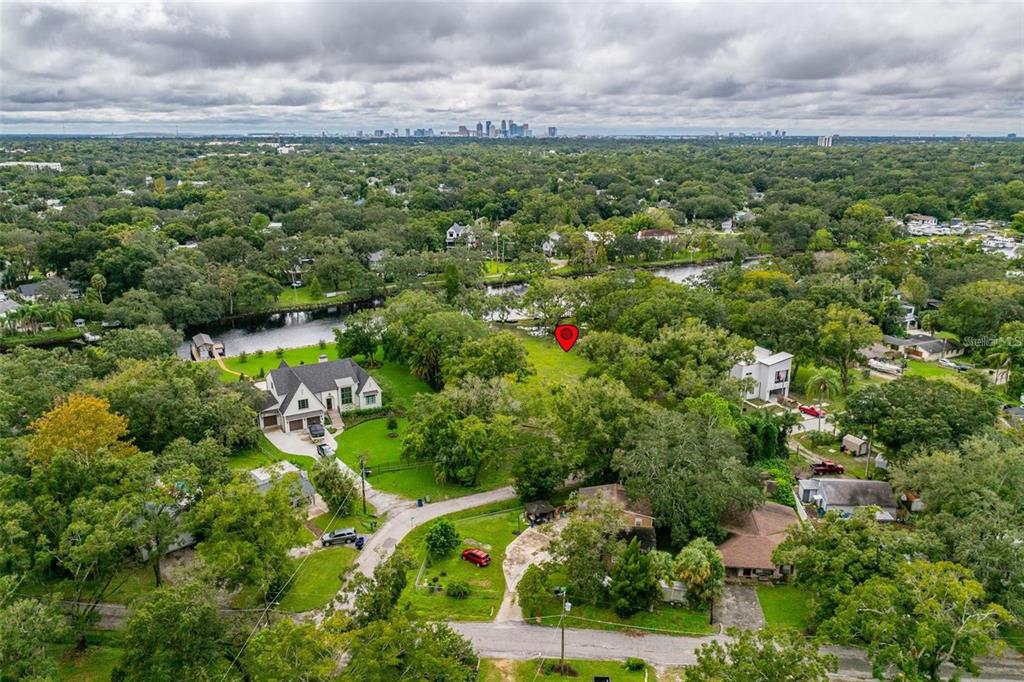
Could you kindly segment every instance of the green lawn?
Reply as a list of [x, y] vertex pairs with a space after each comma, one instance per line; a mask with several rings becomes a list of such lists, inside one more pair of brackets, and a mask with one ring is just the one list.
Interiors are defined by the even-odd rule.
[[288, 612], [303, 612], [322, 607], [328, 603], [340, 589], [342, 582], [341, 576], [347, 571], [354, 561], [358, 553], [354, 548], [344, 546], [318, 550], [307, 557], [293, 560], [293, 566], [302, 566], [288, 590], [280, 601], [279, 609]]
[[510, 265], [506, 262], [500, 262], [489, 260], [485, 264], [485, 275], [498, 275], [505, 272]]
[[[452, 620], [491, 620], [501, 604], [505, 589], [505, 582], [502, 566], [506, 547], [515, 537], [514, 532], [522, 527], [517, 522], [521, 510], [508, 510], [508, 503], [495, 505], [505, 510], [487, 512], [485, 508], [471, 510], [443, 517], [452, 521], [463, 542], [444, 559], [434, 561], [425, 568], [419, 585], [414, 584], [420, 565], [427, 555], [424, 545], [424, 538], [431, 524], [425, 524], [414, 531], [403, 540], [403, 544], [413, 549], [420, 563], [409, 575], [409, 583], [402, 597], [402, 603], [409, 605], [414, 614], [426, 618], [443, 617]], [[446, 592], [433, 592], [420, 585], [438, 585], [445, 587], [452, 580], [463, 580], [471, 587], [471, 593], [466, 599], [456, 599], [447, 596]], [[461, 559], [462, 550], [469, 547], [480, 547], [490, 554], [493, 563], [483, 569]]]
[[300, 469], [310, 471], [316, 462], [313, 458], [283, 452], [267, 439], [264, 435], [260, 434], [258, 443], [254, 446], [239, 450], [229, 456], [228, 463], [231, 468], [237, 470], [250, 470], [268, 465], [281, 460], [287, 460]]
[[572, 382], [582, 378], [591, 367], [591, 362], [580, 355], [576, 347], [567, 352], [563, 351], [552, 336], [540, 338], [524, 334], [520, 336], [525, 346], [528, 358], [536, 373], [526, 380], [526, 385], [539, 384], [545, 381], [559, 383]]
[[[482, 658], [480, 667], [479, 682], [503, 682], [512, 678], [517, 682], [530, 682], [537, 680], [575, 679], [588, 681], [600, 676], [607, 677], [614, 682], [655, 682], [657, 678], [654, 668], [647, 666], [647, 671], [630, 671], [625, 668], [624, 661], [598, 661], [569, 659], [565, 662], [577, 673], [576, 677], [562, 677], [557, 673], [545, 674], [543, 667], [543, 659], [523, 661], [496, 661]], [[546, 659], [557, 664], [558, 659]], [[508, 673], [513, 673], [514, 677], [509, 678]]]
[[72, 649], [63, 654], [59, 660], [59, 679], [71, 682], [97, 682], [110, 680], [112, 671], [119, 661], [122, 655], [122, 649], [114, 646], [98, 645], [93, 645], [81, 652]]
[[1001, 629], [1001, 634], [1008, 644], [1022, 654], [1024, 654], [1024, 624], [1019, 624], [1005, 627]]
[[801, 588], [785, 585], [760, 585], [756, 588], [767, 626], [772, 626], [792, 628], [805, 632], [808, 624], [811, 594]]
[[332, 519], [334, 513], [328, 512], [313, 519], [313, 523], [325, 532], [342, 528], [354, 527], [359, 533], [371, 533], [381, 521], [374, 518], [376, 511], [372, 504], [367, 503], [367, 515], [362, 514], [361, 502], [356, 502], [357, 513]]
[[[475, 486], [467, 487], [451, 483], [438, 483], [435, 479], [432, 466], [428, 464], [391, 472], [374, 472], [369, 480], [374, 487], [382, 491], [395, 493], [413, 499], [422, 498], [436, 501], [499, 487], [507, 482], [508, 474], [504, 469], [488, 468], [481, 473]], [[386, 418], [377, 418], [362, 422], [345, 430], [337, 439], [337, 455], [343, 462], [355, 471], [359, 469], [359, 454], [365, 453], [368, 467], [401, 463], [401, 436], [408, 427], [408, 420], [401, 418], [397, 419], [399, 437], [389, 438]]]
[[910, 359], [904, 374], [907, 376], [919, 376], [929, 378], [944, 378], [957, 376], [957, 371], [940, 365], [936, 362], [927, 362]]

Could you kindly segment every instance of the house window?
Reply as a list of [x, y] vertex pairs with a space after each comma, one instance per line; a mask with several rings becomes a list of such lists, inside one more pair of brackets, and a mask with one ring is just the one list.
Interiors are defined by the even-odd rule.
[[309, 405], [309, 400], [307, 399], [300, 399], [298, 402], [298, 409], [305, 410], [303, 409], [308, 409]]
[[788, 381], [789, 375], [789, 370], [788, 369], [784, 370], [776, 371], [775, 378], [775, 384], [782, 383]]
[[352, 403], [352, 387], [344, 387], [340, 389], [341, 403], [347, 405]]
[[365, 404], [369, 406], [376, 405], [376, 394], [369, 394], [364, 397]]

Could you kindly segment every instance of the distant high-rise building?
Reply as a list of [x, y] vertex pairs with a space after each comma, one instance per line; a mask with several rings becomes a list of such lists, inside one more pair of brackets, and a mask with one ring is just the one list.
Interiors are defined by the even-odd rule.
[[405, 128], [405, 137], [410, 137], [410, 128], [406, 127], [408, 128]]
[[469, 135], [469, 130], [466, 126], [462, 125], [460, 125], [458, 129], [458, 135], [464, 137], [470, 136]]
[[833, 136], [819, 136], [817, 142], [817, 146], [827, 148], [833, 146]]
[[503, 119], [501, 122], [501, 136], [505, 138], [508, 134], [508, 126], [506, 120]]
[[551, 126], [550, 125], [547, 129], [547, 135], [550, 139], [551, 138], [557, 137], [557, 127]]
[[476, 125], [476, 136], [478, 137], [482, 137], [483, 135], [483, 123], [479, 122]]
[[487, 137], [491, 137], [492, 127], [492, 122], [488, 119], [485, 123], [485, 136]]

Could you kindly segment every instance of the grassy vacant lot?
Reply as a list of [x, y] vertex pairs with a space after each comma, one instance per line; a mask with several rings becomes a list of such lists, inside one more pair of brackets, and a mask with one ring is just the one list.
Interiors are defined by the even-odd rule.
[[[561, 677], [558, 673], [546, 674], [543, 669], [544, 659], [520, 661], [481, 659], [479, 682], [530, 682], [534, 680], [576, 679], [581, 680], [590, 680], [600, 676], [608, 677], [615, 682], [653, 682], [657, 679], [654, 668], [648, 666], [646, 671], [628, 671], [622, 661], [605, 661], [569, 660], [565, 661], [578, 675], [574, 678]], [[546, 659], [550, 662], [557, 664], [557, 659]]]
[[520, 335], [526, 348], [528, 359], [535, 369], [536, 374], [527, 379], [526, 384], [539, 384], [545, 381], [556, 383], [574, 382], [583, 377], [591, 366], [590, 362], [578, 353], [578, 349], [574, 348], [567, 352], [563, 351], [557, 344], [552, 336], [536, 337], [524, 334]]
[[811, 596], [809, 592], [797, 587], [785, 585], [758, 585], [757, 590], [758, 598], [762, 608], [767, 626], [793, 628], [802, 632], [806, 630], [809, 618], [810, 600]]
[[[709, 614], [707, 610], [696, 610], [685, 607], [676, 607], [666, 604], [658, 604], [652, 612], [642, 611], [628, 618], [620, 618], [612, 609], [600, 606], [573, 602], [570, 595], [570, 600], [573, 604], [571, 612], [566, 621], [568, 626], [576, 628], [611, 630], [623, 630], [631, 627], [673, 631], [679, 634], [696, 635], [710, 634], [714, 630], [709, 624]], [[558, 625], [562, 607], [562, 600], [553, 596], [553, 587], [566, 585], [565, 575], [556, 571], [549, 576], [548, 582], [552, 590], [552, 595], [541, 609], [541, 624], [554, 627]]]
[[342, 583], [342, 574], [346, 572], [354, 561], [358, 552], [353, 548], [344, 546], [317, 550], [306, 557], [293, 560], [294, 567], [301, 566], [290, 587], [280, 601], [280, 609], [287, 612], [303, 612], [322, 607], [330, 601], [340, 588]]
[[[437, 483], [432, 466], [428, 464], [390, 472], [374, 472], [368, 480], [377, 489], [411, 498], [429, 498], [434, 501], [461, 496], [498, 487], [507, 483], [507, 473], [503, 470], [489, 469], [482, 472], [475, 486], [467, 487], [450, 483]], [[405, 418], [398, 418], [397, 438], [390, 438], [386, 418], [378, 418], [362, 422], [345, 430], [337, 439], [337, 456], [353, 470], [358, 471], [360, 454], [365, 454], [368, 467], [392, 464], [401, 464], [401, 436], [409, 426]]]
[[[451, 620], [491, 620], [498, 609], [506, 589], [502, 566], [506, 547], [515, 537], [514, 533], [518, 528], [519, 509], [509, 509], [509, 505], [516, 502], [507, 502], [492, 506], [470, 510], [444, 517], [452, 521], [462, 540], [462, 544], [443, 559], [433, 561], [423, 572], [419, 585], [414, 583], [423, 561], [427, 559], [424, 538], [431, 524], [421, 526], [403, 540], [403, 544], [412, 548], [421, 563], [408, 575], [409, 583], [402, 597], [402, 603], [408, 604], [414, 613], [425, 618], [444, 617]], [[471, 592], [467, 598], [457, 599], [447, 596], [446, 592], [433, 592], [420, 585], [439, 585], [445, 589], [451, 580], [462, 580], [470, 586]], [[492, 559], [491, 565], [481, 569], [460, 558], [464, 548], [478, 547], [488, 552]]]

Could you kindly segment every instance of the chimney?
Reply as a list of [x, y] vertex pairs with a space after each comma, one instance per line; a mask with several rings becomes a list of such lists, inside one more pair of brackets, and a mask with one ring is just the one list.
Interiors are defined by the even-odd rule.
[[318, 358], [318, 362], [320, 363], [324, 363], [328, 362], [328, 356], [325, 354], [320, 354]]

